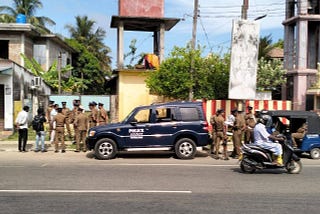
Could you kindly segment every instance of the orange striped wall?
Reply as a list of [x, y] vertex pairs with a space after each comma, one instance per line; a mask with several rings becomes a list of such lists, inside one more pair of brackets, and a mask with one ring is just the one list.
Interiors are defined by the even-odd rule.
[[219, 109], [224, 109], [225, 111], [225, 115], [226, 117], [231, 114], [231, 109], [246, 110], [247, 105], [248, 106], [252, 106], [253, 108], [253, 112], [256, 110], [291, 110], [291, 101], [268, 100], [249, 100], [242, 102], [241, 102], [234, 100], [208, 100], [203, 102], [203, 107], [206, 113], [206, 117], [208, 122], [210, 121], [210, 117]]

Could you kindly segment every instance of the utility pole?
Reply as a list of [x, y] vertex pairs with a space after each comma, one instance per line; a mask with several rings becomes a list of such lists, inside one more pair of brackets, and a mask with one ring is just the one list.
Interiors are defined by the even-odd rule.
[[243, 0], [242, 10], [241, 14], [241, 18], [245, 20], [247, 19], [247, 13], [249, 6], [249, 0]]
[[[193, 24], [192, 34], [191, 47], [192, 51], [194, 52], [196, 40], [197, 27], [198, 11], [198, 7], [199, 5], [198, 0], [194, 0], [194, 7]], [[190, 73], [191, 81], [193, 81], [194, 65], [194, 59], [193, 52], [191, 56], [191, 60]], [[192, 101], [193, 99], [193, 86], [191, 86], [189, 90], [189, 101]]]
[[[249, 0], [243, 0], [243, 3], [241, 13], [241, 19], [243, 20], [247, 20], [247, 14], [249, 6]], [[238, 105], [238, 109], [239, 111], [239, 107], [241, 104], [241, 109], [244, 113], [245, 111], [246, 113], [245, 100], [238, 100], [237, 105]]]
[[61, 51], [58, 56], [58, 62], [57, 66], [58, 74], [58, 93], [60, 96], [61, 92], [61, 68], [62, 60]]

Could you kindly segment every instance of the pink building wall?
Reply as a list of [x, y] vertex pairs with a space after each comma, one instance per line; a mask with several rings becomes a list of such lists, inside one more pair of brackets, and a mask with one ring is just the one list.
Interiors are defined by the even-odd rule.
[[164, 14], [164, 0], [119, 0], [119, 16], [141, 17], [143, 17], [163, 18]]

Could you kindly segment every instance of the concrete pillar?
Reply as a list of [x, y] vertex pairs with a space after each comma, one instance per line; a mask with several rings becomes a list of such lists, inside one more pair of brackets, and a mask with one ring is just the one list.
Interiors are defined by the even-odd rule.
[[318, 37], [317, 28], [318, 23], [316, 22], [309, 22], [308, 27], [308, 39], [307, 50], [308, 48], [307, 55], [307, 68], [316, 69], [317, 69], [317, 56], [318, 52], [317, 45], [317, 41]]
[[119, 69], [123, 69], [124, 67], [124, 26], [122, 21], [121, 21], [118, 26], [117, 31], [117, 50], [118, 54], [117, 57], [117, 68]]
[[164, 59], [164, 47], [165, 31], [165, 24], [163, 23], [161, 24], [160, 25], [160, 34], [159, 49], [159, 62], [161, 63]]
[[305, 110], [306, 100], [307, 82], [307, 76], [305, 75], [295, 75], [294, 78], [294, 89], [293, 106], [293, 110]]
[[319, 43], [320, 39], [320, 26], [317, 26], [318, 29], [316, 30], [319, 32], [317, 36], [319, 37], [317, 37], [318, 45], [317, 52], [318, 50], [317, 55], [317, 62], [320, 62], [320, 41]]
[[304, 15], [308, 13], [308, 0], [298, 0], [298, 14], [300, 15]]
[[308, 21], [303, 20], [300, 20], [297, 24], [297, 42], [296, 40], [297, 49], [296, 58], [297, 56], [296, 63], [296, 68], [299, 69], [303, 69], [307, 68], [307, 55], [308, 33]]
[[294, 56], [295, 50], [294, 52], [295, 46], [295, 40], [294, 33], [295, 33], [293, 25], [286, 25], [285, 28], [285, 36], [284, 55], [284, 68], [290, 70], [292, 70], [294, 67]]
[[153, 53], [158, 56], [159, 56], [160, 53], [159, 48], [159, 38], [160, 36], [159, 31], [155, 31], [153, 34], [153, 39], [154, 37], [153, 42]]

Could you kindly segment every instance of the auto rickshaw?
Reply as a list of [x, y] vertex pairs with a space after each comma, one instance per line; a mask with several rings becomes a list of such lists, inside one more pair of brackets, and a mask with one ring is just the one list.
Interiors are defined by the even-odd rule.
[[295, 140], [297, 144], [297, 148], [295, 149], [303, 153], [309, 153], [312, 159], [320, 159], [320, 118], [318, 114], [314, 112], [304, 111], [299, 111], [277, 110], [271, 111], [265, 111], [264, 114], [269, 114], [272, 118], [272, 124], [269, 124], [269, 128], [268, 126], [266, 127], [273, 130], [271, 132], [282, 133], [286, 130], [291, 132], [289, 133], [295, 133], [301, 126], [305, 125], [306, 127], [305, 133], [303, 134], [302, 138]]

